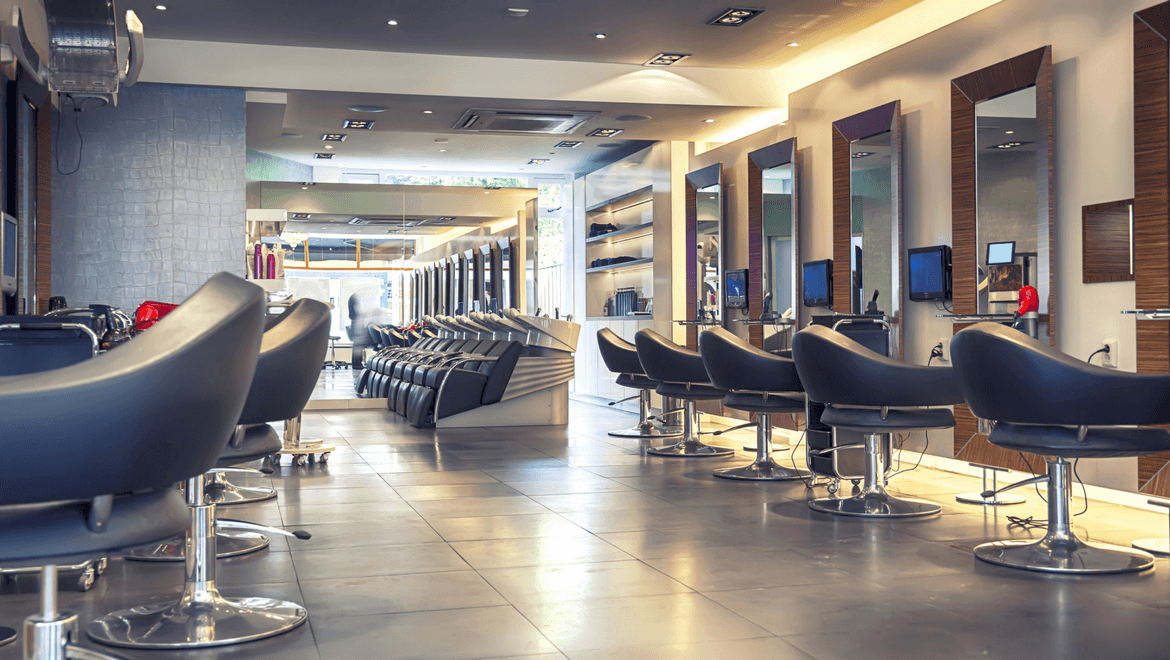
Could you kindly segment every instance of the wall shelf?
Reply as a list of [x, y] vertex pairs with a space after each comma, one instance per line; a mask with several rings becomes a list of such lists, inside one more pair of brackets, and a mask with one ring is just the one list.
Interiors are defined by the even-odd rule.
[[584, 241], [589, 244], [613, 241], [614, 238], [621, 237], [625, 240], [633, 240], [642, 237], [648, 237], [652, 235], [653, 229], [653, 222], [648, 222], [589, 238]]
[[[598, 212], [607, 213], [621, 210], [626, 207], [648, 202], [652, 199], [648, 196], [652, 189], [651, 185], [641, 188], [586, 208], [586, 213], [596, 213]], [[645, 196], [646, 200], [640, 200], [634, 199], [640, 196]]]
[[613, 272], [635, 268], [639, 266], [645, 266], [653, 263], [653, 257], [645, 258], [613, 265], [602, 266], [591, 268], [587, 268], [585, 272], [588, 274], [607, 272]]

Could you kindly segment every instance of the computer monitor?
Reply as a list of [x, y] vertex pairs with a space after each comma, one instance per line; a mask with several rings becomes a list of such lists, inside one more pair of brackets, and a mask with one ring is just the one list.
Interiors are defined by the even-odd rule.
[[909, 298], [913, 301], [947, 300], [951, 298], [951, 249], [946, 244], [922, 248], [908, 249], [908, 258]]
[[989, 243], [987, 247], [987, 254], [986, 265], [1000, 265], [1013, 264], [1016, 258], [1015, 247], [1015, 241]]
[[17, 220], [11, 216], [4, 214], [2, 219], [3, 229], [0, 233], [0, 293], [12, 295], [17, 292], [16, 276], [17, 272], [18, 236], [18, 227]]
[[832, 270], [833, 264], [831, 259], [803, 263], [803, 302], [806, 307], [833, 307], [833, 274]]
[[731, 309], [746, 309], [748, 306], [747, 293], [747, 277], [748, 271], [745, 269], [739, 270], [727, 271], [725, 274], [725, 307]]

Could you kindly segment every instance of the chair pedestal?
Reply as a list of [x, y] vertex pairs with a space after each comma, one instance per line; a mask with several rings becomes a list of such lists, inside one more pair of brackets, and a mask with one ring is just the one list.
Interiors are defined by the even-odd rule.
[[217, 535], [215, 531], [215, 504], [204, 504], [203, 476], [188, 480], [186, 495], [191, 514], [191, 524], [185, 539], [185, 557], [186, 569], [183, 595], [178, 602], [141, 606], [119, 611], [96, 619], [87, 628], [88, 636], [96, 642], [115, 646], [139, 648], [190, 648], [229, 645], [266, 638], [292, 630], [307, 620], [307, 611], [296, 603], [264, 598], [226, 599], [219, 594], [216, 583], [216, 567]]
[[976, 557], [990, 563], [1032, 571], [1079, 574], [1135, 572], [1153, 568], [1154, 557], [1145, 552], [1107, 544], [1088, 543], [1078, 538], [1071, 528], [1070, 506], [1071, 486], [1070, 464], [1062, 457], [1051, 457], [1047, 459], [1048, 477], [1048, 524], [1046, 536], [1039, 541], [1021, 540], [999, 541], [982, 544], [975, 548]]
[[[78, 618], [75, 614], [58, 611], [56, 599], [58, 569], [53, 565], [48, 565], [41, 568], [41, 613], [25, 618], [23, 634], [25, 647], [23, 651], [23, 660], [126, 660], [121, 656], [103, 653], [73, 644], [78, 632]], [[15, 639], [15, 632], [6, 628], [2, 630], [12, 633]]]
[[859, 493], [849, 498], [826, 498], [809, 501], [809, 507], [817, 512], [848, 516], [889, 518], [926, 516], [939, 513], [942, 509], [939, 504], [916, 499], [895, 497], [887, 492], [882, 484], [883, 478], [881, 467], [881, 434], [870, 433], [865, 436], [865, 456], [864, 479]]
[[648, 454], [658, 456], [683, 457], [702, 457], [727, 456], [734, 453], [733, 449], [708, 445], [701, 442], [700, 422], [695, 407], [695, 401], [687, 398], [684, 402], [684, 417], [683, 438], [679, 443], [647, 449]]
[[639, 390], [639, 424], [632, 428], [609, 432], [608, 436], [627, 438], [659, 438], [676, 437], [681, 435], [681, 431], [657, 427], [651, 422], [650, 390]]
[[742, 480], [765, 481], [780, 481], [805, 479], [811, 476], [809, 472], [791, 467], [784, 466], [774, 460], [771, 455], [772, 447], [772, 427], [769, 413], [759, 413], [757, 421], [757, 453], [755, 461], [747, 466], [713, 470], [713, 476], [721, 478]]
[[[270, 539], [262, 533], [251, 531], [217, 529], [216, 557], [220, 559], [234, 557], [260, 551], [270, 545]], [[127, 560], [151, 562], [183, 562], [185, 557], [185, 538], [175, 537], [161, 542], [133, 550], [124, 555]]]
[[17, 632], [11, 628], [0, 626], [0, 646], [6, 645], [15, 641], [17, 637]]
[[278, 496], [274, 487], [248, 487], [238, 486], [228, 481], [224, 472], [212, 471], [206, 488], [208, 502], [212, 504], [229, 505], [252, 503], [269, 500]]

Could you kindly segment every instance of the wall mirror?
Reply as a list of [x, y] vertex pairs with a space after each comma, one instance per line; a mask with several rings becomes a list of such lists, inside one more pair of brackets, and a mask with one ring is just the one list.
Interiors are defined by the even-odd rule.
[[901, 360], [902, 255], [901, 242], [901, 129], [900, 100], [833, 122], [833, 189], [834, 311], [844, 314], [865, 314], [872, 304], [891, 320], [891, 357]]
[[485, 275], [485, 288], [488, 310], [498, 314], [505, 306], [505, 293], [502, 286], [503, 278], [503, 251], [498, 243], [489, 244], [489, 263]]
[[1082, 267], [1083, 283], [1134, 281], [1134, 205], [1132, 199], [1082, 206]]
[[475, 249], [469, 261], [473, 264], [471, 285], [472, 293], [472, 308], [480, 312], [487, 312], [489, 303], [493, 297], [489, 287], [490, 277], [490, 244], [484, 244]]
[[[717, 164], [689, 173], [686, 177], [685, 201], [686, 205], [687, 269], [687, 320], [701, 319], [712, 325], [721, 325], [724, 317], [722, 283], [724, 267], [723, 248], [723, 233], [725, 210], [725, 194], [722, 183], [722, 164]], [[687, 347], [697, 349], [698, 326], [690, 325], [687, 329]]]
[[748, 317], [762, 322], [749, 324], [749, 341], [757, 347], [772, 351], [787, 349], [792, 327], [788, 323], [798, 309], [799, 255], [796, 148], [796, 139], [792, 138], [750, 153], [748, 168], [748, 224], [749, 238]]

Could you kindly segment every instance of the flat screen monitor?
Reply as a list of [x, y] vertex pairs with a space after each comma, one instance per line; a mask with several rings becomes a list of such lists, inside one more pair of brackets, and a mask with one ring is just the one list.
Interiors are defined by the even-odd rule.
[[930, 247], [909, 249], [908, 256], [909, 298], [913, 301], [947, 300], [951, 298], [951, 251], [948, 245], [939, 245]]
[[747, 292], [747, 269], [740, 270], [728, 271], [725, 274], [725, 307], [733, 309], [745, 309], [748, 307]]
[[1015, 241], [1008, 241], [1006, 242], [989, 243], [987, 249], [987, 254], [986, 265], [1002, 265], [1014, 263], [1016, 258], [1015, 249]]
[[831, 259], [803, 263], [803, 302], [806, 307], [832, 307], [833, 303], [832, 289], [833, 275], [832, 269], [833, 263]]
[[0, 236], [0, 283], [0, 292], [11, 295], [16, 293], [17, 254], [18, 238], [18, 228], [16, 219], [4, 214], [3, 219], [3, 230]]

